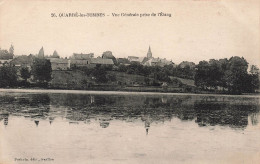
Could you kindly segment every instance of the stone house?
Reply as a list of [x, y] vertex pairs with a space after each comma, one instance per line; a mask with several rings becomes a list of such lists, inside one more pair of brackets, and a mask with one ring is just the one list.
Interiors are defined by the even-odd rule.
[[52, 71], [53, 70], [67, 70], [70, 66], [69, 67], [69, 63], [68, 59], [54, 58], [50, 58], [47, 60], [50, 60], [51, 64]]

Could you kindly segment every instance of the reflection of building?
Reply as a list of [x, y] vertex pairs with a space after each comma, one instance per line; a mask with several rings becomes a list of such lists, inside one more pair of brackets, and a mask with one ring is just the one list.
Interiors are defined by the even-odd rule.
[[149, 130], [150, 126], [150, 121], [149, 120], [145, 120], [145, 124], [146, 134], [148, 135]]
[[145, 115], [140, 119], [143, 121], [144, 121], [146, 131], [146, 135], [148, 135], [149, 130], [151, 121], [150, 118], [150, 116], [149, 115]]
[[248, 119], [251, 123], [253, 126], [258, 124], [258, 121], [259, 113], [253, 113], [247, 117], [250, 117]]
[[84, 121], [86, 117], [86, 115], [80, 111], [68, 111], [67, 115], [66, 113], [66, 118], [73, 121]]
[[8, 116], [7, 114], [4, 118], [4, 125], [7, 126], [8, 124]]
[[49, 120], [50, 126], [54, 120], [54, 117], [49, 117]]
[[100, 126], [103, 128], [107, 128], [109, 125], [110, 124], [109, 121], [113, 119], [108, 115], [104, 115], [106, 116], [102, 116], [99, 120], [100, 120], [99, 123], [100, 121]]
[[101, 120], [100, 125], [102, 128], [107, 128], [109, 126], [109, 122], [103, 121], [102, 122]]
[[161, 102], [165, 104], [166, 102], [167, 104], [167, 97], [162, 97], [161, 100]]
[[39, 123], [39, 122], [40, 121], [36, 120], [34, 121], [37, 127], [38, 127]]
[[3, 121], [5, 126], [9, 125], [8, 124], [8, 120], [9, 114], [0, 114], [0, 121], [3, 120], [5, 121]]
[[95, 97], [94, 96], [90, 96], [90, 102], [91, 104], [95, 102]]

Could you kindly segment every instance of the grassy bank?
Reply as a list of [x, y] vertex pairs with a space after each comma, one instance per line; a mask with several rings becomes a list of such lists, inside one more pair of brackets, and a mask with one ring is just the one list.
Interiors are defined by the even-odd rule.
[[[148, 92], [186, 92], [184, 87], [180, 87], [181, 82], [177, 80], [172, 83], [167, 85], [167, 87], [163, 87], [160, 85], [154, 86], [147, 84], [147, 77], [139, 75], [129, 74], [122, 72], [112, 71], [108, 71], [107, 74], [108, 77], [113, 77], [113, 79], [108, 81], [107, 83], [99, 83], [91, 76], [86, 75], [83, 71], [77, 70], [73, 70], [75, 71], [53, 71], [52, 74], [52, 79], [49, 85], [49, 88], [54, 89], [74, 89], [87, 90], [110, 91], [125, 91]], [[152, 82], [154, 79], [149, 77], [148, 81]]]

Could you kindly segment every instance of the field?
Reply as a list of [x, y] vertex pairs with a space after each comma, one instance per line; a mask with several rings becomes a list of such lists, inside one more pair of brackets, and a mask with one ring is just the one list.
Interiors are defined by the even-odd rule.
[[[52, 88], [63, 89], [73, 89], [96, 90], [111, 90], [134, 91], [147, 91], [164, 92], [166, 88], [162, 88], [162, 86], [155, 86], [147, 85], [145, 81], [146, 77], [144, 76], [124, 73], [124, 72], [109, 71], [107, 72], [107, 76], [113, 76], [115, 80], [111, 81], [111, 80], [106, 83], [97, 83], [94, 78], [95, 77], [89, 76], [87, 76], [83, 71], [77, 70], [73, 70], [75, 71], [53, 71], [52, 74], [52, 80], [50, 84], [51, 89]], [[182, 83], [186, 85], [193, 86], [194, 82], [191, 80], [174, 77], [178, 81], [174, 81], [172, 84], [168, 84], [167, 91], [170, 92], [182, 92], [184, 88], [180, 88], [178, 84]], [[148, 78], [151, 83], [154, 79], [152, 78]]]

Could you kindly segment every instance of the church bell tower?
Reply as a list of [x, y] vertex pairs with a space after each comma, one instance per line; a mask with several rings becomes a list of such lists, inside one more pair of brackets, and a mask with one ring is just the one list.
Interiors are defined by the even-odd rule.
[[152, 54], [150, 46], [149, 47], [147, 54], [147, 57], [148, 59], [152, 58]]

